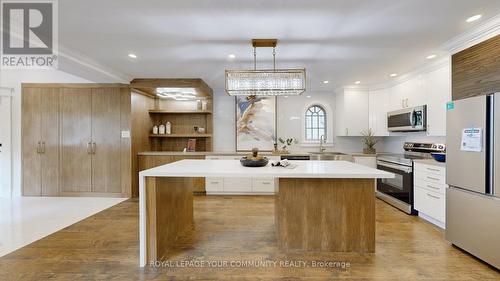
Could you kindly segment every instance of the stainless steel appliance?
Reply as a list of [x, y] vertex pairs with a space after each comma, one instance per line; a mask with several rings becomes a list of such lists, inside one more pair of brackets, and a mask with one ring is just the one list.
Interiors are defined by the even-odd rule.
[[496, 94], [485, 95], [452, 102], [447, 105], [447, 183], [449, 187], [446, 193], [446, 227], [445, 236], [448, 241], [500, 269], [500, 93]]
[[387, 113], [388, 127], [389, 131], [397, 132], [418, 131], [426, 131], [426, 105], [419, 106], [390, 112]]
[[431, 158], [430, 152], [445, 152], [445, 144], [420, 143], [406, 142], [403, 147], [406, 154], [392, 154], [382, 155], [377, 157], [377, 169], [387, 171], [395, 174], [395, 178], [389, 179], [377, 179], [377, 197], [383, 200], [408, 214], [415, 215], [419, 213], [414, 209], [413, 164], [413, 159], [420, 159]]

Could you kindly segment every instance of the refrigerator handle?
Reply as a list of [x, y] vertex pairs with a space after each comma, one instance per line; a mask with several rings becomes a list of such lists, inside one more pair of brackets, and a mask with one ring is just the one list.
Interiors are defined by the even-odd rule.
[[495, 137], [495, 95], [489, 95], [486, 100], [487, 106], [486, 115], [487, 113], [486, 124], [485, 136], [486, 168], [486, 194], [491, 195], [493, 194], [495, 172], [494, 174], [495, 158], [495, 148], [496, 144]]

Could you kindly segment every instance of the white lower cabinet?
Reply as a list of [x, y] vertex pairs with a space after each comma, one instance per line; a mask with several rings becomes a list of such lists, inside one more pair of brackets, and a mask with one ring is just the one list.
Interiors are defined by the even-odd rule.
[[[205, 187], [207, 195], [245, 195], [268, 194], [274, 194], [277, 182], [274, 178], [258, 177], [207, 177], [205, 180]], [[238, 160], [243, 156], [239, 155], [221, 156], [215, 155], [211, 155], [204, 158], [208, 160]], [[268, 156], [270, 161], [276, 161], [281, 158], [278, 156]]]
[[361, 165], [367, 166], [373, 168], [377, 169], [376, 158], [375, 156], [354, 156], [354, 162]]
[[414, 167], [414, 208], [419, 212], [419, 216], [440, 227], [445, 228], [445, 223], [446, 197], [445, 199], [447, 185], [445, 183], [445, 168], [441, 166], [426, 164], [415, 162]]

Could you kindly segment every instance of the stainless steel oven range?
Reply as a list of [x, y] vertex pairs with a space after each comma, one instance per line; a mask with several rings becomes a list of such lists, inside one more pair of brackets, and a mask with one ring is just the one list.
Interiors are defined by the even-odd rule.
[[381, 170], [387, 171], [395, 174], [395, 178], [389, 179], [381, 179], [377, 180], [377, 197], [382, 200], [409, 214], [414, 215], [419, 214], [414, 208], [413, 165], [413, 160], [431, 158], [431, 152], [444, 152], [446, 148], [444, 144], [406, 142], [403, 147], [405, 152], [404, 154], [385, 154], [377, 157], [377, 168]]

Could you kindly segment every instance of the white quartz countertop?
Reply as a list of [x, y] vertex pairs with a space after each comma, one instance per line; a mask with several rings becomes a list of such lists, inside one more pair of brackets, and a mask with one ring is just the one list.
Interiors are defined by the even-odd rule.
[[139, 172], [139, 176], [162, 177], [261, 177], [284, 178], [394, 178], [394, 174], [346, 161], [289, 161], [298, 166], [293, 169], [289, 169], [281, 167], [271, 167], [270, 163], [265, 167], [243, 167], [238, 160], [183, 160]]

